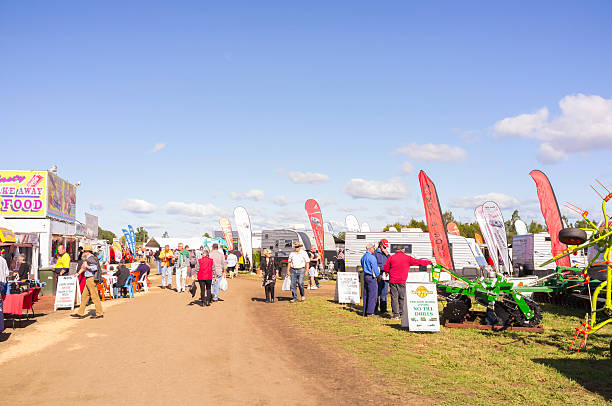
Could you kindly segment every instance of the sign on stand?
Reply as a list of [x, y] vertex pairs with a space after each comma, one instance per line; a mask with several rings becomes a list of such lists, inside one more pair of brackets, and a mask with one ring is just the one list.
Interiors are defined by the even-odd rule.
[[80, 304], [79, 284], [76, 274], [71, 276], [58, 276], [57, 288], [54, 307], [54, 312], [59, 308], [69, 308], [73, 310], [75, 306]]
[[403, 327], [408, 327], [410, 331], [440, 331], [440, 325], [436, 285], [435, 283], [412, 282], [406, 282], [406, 293], [401, 325]]
[[335, 301], [339, 303], [360, 303], [359, 277], [357, 272], [338, 272], [337, 275], [335, 295]]

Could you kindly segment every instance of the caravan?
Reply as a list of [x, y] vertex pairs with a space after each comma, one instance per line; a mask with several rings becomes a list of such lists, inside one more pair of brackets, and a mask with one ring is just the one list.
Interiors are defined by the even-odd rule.
[[[380, 240], [385, 239], [389, 241], [390, 254], [395, 253], [400, 246], [405, 247], [407, 254], [419, 259], [425, 259], [434, 261], [433, 251], [429, 234], [417, 228], [399, 232], [346, 232], [345, 237], [345, 254], [347, 270], [354, 271], [360, 266], [360, 261], [365, 251], [366, 243], [372, 243], [376, 246]], [[480, 267], [484, 265], [484, 259], [474, 239], [449, 234], [449, 241], [456, 271], [461, 275], [468, 277], [478, 277]]]
[[[550, 235], [546, 233], [518, 235], [513, 237], [512, 246], [512, 256], [513, 270], [515, 275], [535, 275], [542, 276], [547, 275], [555, 271], [557, 265], [553, 262], [543, 267], [542, 268], [541, 264], [552, 258], [552, 245]], [[584, 268], [588, 262], [586, 250], [582, 250], [575, 255], [570, 256], [571, 266], [580, 268]]]

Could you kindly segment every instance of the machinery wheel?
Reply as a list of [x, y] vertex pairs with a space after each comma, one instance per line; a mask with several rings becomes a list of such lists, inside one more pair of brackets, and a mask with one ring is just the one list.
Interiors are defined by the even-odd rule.
[[464, 321], [468, 313], [469, 308], [465, 301], [460, 299], [456, 299], [454, 300], [448, 300], [446, 306], [443, 310], [442, 315], [444, 319], [454, 323], [460, 323]]
[[534, 327], [538, 326], [541, 322], [542, 318], [542, 311], [540, 306], [534, 301], [527, 297], [523, 297], [526, 303], [534, 315], [530, 320], [526, 319], [525, 316], [520, 309], [517, 304], [513, 302], [514, 306], [511, 311], [513, 317], [516, 324], [521, 327]]
[[511, 314], [509, 310], [505, 305], [500, 302], [495, 302], [494, 306], [494, 310], [491, 312], [489, 308], [486, 310], [489, 316], [488, 318], [493, 325], [501, 326], [505, 326], [509, 324], [511, 318]]
[[570, 245], [578, 245], [583, 243], [587, 241], [587, 235], [585, 231], [581, 229], [577, 228], [565, 228], [560, 230], [558, 236], [560, 241], [565, 244]]

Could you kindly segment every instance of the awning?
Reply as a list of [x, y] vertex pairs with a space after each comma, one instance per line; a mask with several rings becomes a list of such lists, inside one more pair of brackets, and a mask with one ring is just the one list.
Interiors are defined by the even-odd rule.
[[14, 243], [16, 242], [16, 238], [14, 233], [10, 230], [5, 228], [0, 228], [0, 242]]

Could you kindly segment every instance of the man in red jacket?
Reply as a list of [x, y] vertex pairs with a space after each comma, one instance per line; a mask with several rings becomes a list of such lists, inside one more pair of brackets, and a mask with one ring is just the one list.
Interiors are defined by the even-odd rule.
[[405, 248], [403, 247], [398, 249], [396, 253], [389, 257], [385, 264], [384, 269], [389, 275], [389, 288], [391, 296], [391, 304], [393, 316], [394, 319], [400, 319], [403, 312], [406, 288], [406, 282], [409, 270], [411, 266], [424, 266], [432, 264], [427, 260], [419, 260], [405, 254]]
[[201, 306], [210, 306], [212, 298], [211, 287], [213, 276], [213, 259], [210, 259], [208, 250], [204, 250], [202, 256], [198, 261], [196, 265], [197, 275], [197, 279], [200, 287], [201, 301]]

